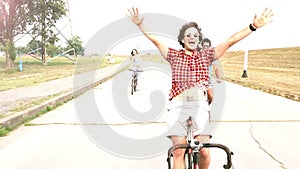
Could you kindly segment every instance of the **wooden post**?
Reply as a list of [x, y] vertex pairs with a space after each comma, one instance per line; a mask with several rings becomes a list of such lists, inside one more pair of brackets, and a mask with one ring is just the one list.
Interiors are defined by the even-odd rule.
[[247, 77], [247, 72], [248, 58], [248, 50], [245, 50], [244, 55], [244, 68], [242, 76], [242, 78], [247, 78], [248, 76]]

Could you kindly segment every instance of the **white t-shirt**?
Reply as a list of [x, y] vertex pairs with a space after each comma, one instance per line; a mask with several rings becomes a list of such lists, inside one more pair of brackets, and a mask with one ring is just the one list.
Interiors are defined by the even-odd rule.
[[132, 66], [137, 68], [141, 67], [142, 61], [141, 56], [139, 55], [134, 55], [136, 56], [132, 56], [133, 60], [133, 65]]

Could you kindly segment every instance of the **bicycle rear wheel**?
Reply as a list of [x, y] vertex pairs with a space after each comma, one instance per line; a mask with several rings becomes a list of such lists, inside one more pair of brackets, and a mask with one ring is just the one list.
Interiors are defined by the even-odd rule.
[[134, 78], [132, 78], [131, 83], [131, 95], [133, 95], [134, 91]]
[[137, 77], [135, 77], [134, 80], [134, 92], [138, 91], [137, 90]]

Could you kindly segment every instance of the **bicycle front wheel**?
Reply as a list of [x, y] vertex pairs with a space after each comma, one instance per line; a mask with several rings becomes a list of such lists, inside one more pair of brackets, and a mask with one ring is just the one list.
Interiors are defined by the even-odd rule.
[[192, 150], [188, 148], [187, 147], [185, 154], [185, 159], [187, 167], [185, 168], [189, 169], [193, 169], [193, 159], [191, 158], [193, 158], [192, 154]]

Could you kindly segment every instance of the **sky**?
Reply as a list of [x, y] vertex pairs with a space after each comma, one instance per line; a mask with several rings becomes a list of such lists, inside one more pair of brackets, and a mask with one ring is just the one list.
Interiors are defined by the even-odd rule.
[[[233, 46], [230, 50], [260, 49], [271, 48], [278, 48], [300, 46], [300, 25], [299, 21], [300, 11], [297, 7], [296, 0], [225, 0], [187, 0], [183, 1], [175, 0], [82, 0], [65, 0], [69, 2], [70, 15], [70, 20], [65, 19], [61, 25], [63, 33], [65, 37], [75, 36], [79, 36], [83, 42], [84, 46], [101, 30], [108, 27], [119, 20], [125, 18], [128, 13], [127, 9], [133, 7], [138, 7], [141, 13], [153, 13], [170, 15], [181, 19], [187, 22], [194, 21], [202, 28], [202, 32], [204, 36], [210, 38], [214, 47], [225, 40], [234, 33], [246, 27], [252, 22], [254, 15], [260, 13], [267, 7], [272, 9], [274, 13], [273, 22], [258, 30], [245, 39]], [[112, 45], [108, 52], [120, 54], [125, 53], [138, 46], [142, 50], [146, 50], [151, 48], [155, 48], [153, 44], [142, 35], [136, 35], [121, 40]], [[175, 39], [164, 37], [163, 40], [172, 47], [179, 47]], [[136, 28], [128, 27], [120, 27], [120, 32], [123, 29], [138, 29]], [[161, 23], [162, 28], [170, 23]], [[144, 21], [151, 26], [151, 23], [147, 23], [147, 17]], [[112, 36], [115, 34], [111, 32]]]

